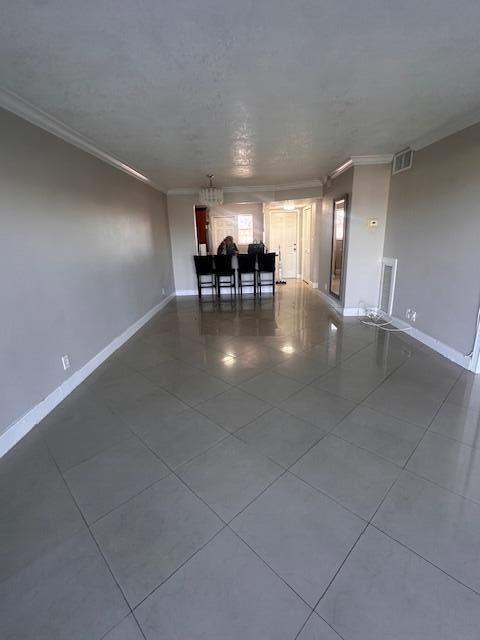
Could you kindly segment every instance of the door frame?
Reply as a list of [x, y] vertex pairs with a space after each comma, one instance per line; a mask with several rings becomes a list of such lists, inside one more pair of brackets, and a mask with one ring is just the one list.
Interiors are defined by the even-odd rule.
[[[331, 242], [330, 268], [328, 288], [329, 294], [341, 302], [344, 300], [344, 294], [346, 270], [347, 251], [349, 224], [349, 199], [348, 194], [344, 194], [333, 199], [331, 221], [332, 221]], [[345, 203], [344, 208], [345, 212], [344, 219], [344, 239], [342, 251], [342, 272], [340, 278], [339, 294], [334, 293], [331, 287], [334, 255], [335, 247], [335, 203], [344, 200]]]
[[[311, 257], [312, 235], [312, 226], [313, 208], [311, 204], [303, 206], [302, 219], [302, 240], [301, 244], [302, 252], [302, 256], [301, 279], [305, 282], [311, 286], [313, 284], [310, 277], [311, 273]], [[305, 274], [305, 253], [307, 249], [305, 241], [306, 237], [308, 242], [309, 268], [309, 274]], [[306, 215], [305, 214], [305, 209], [309, 208], [309, 231], [308, 236], [305, 232], [306, 229], [305, 224]]]
[[[298, 273], [299, 259], [298, 261], [299, 246], [301, 246], [299, 235], [299, 209], [297, 208], [291, 211], [287, 211], [279, 209], [275, 210], [269, 208], [268, 217], [268, 228], [265, 229], [266, 235], [266, 244], [269, 251], [275, 251], [276, 254], [276, 249], [271, 247], [270, 238], [271, 238], [271, 234], [272, 216], [279, 214], [295, 214], [296, 231], [295, 236], [295, 243], [296, 247], [295, 254], [295, 268], [294, 273], [296, 274], [288, 279], [298, 279]], [[282, 278], [286, 278], [284, 274], [282, 274]]]

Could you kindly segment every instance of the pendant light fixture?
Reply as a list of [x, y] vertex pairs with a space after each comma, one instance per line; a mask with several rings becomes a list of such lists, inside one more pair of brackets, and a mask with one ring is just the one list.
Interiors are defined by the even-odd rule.
[[209, 186], [201, 189], [199, 193], [199, 204], [206, 206], [223, 205], [223, 190], [213, 186], [213, 182], [214, 174], [207, 174], [207, 178], [209, 179]]

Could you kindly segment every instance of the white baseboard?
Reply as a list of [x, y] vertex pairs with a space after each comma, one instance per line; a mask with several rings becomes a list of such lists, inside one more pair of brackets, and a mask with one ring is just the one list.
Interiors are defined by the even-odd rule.
[[402, 329], [407, 329], [406, 333], [448, 359], [465, 368], [471, 370], [472, 360], [469, 356], [466, 356], [460, 352], [416, 328], [404, 321], [398, 318], [391, 316], [391, 323], [396, 327]]
[[4, 433], [0, 435], [0, 458], [4, 455], [36, 425], [44, 418], [96, 369], [155, 315], [176, 296], [173, 292], [118, 336], [84, 365], [76, 371], [58, 387], [17, 421], [8, 427]]
[[197, 295], [198, 297], [198, 290], [196, 289], [193, 289], [189, 290], [176, 290], [175, 295], [180, 297], [181, 296], [190, 296]]
[[359, 308], [343, 307], [340, 302], [324, 292], [321, 289], [312, 289], [330, 306], [338, 313], [343, 316], [348, 317], [361, 317], [365, 316], [365, 308]]
[[342, 315], [343, 309], [339, 302], [326, 293], [319, 289], [314, 289], [315, 292], [330, 306], [338, 313]]
[[357, 308], [347, 307], [342, 309], [343, 316], [354, 317], [365, 317], [365, 308], [359, 307]]

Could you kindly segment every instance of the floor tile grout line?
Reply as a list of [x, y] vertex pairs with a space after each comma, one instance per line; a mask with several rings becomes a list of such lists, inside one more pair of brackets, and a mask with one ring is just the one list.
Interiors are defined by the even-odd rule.
[[131, 617], [134, 622], [136, 627], [140, 632], [143, 639], [147, 640], [142, 628], [135, 617], [134, 612], [131, 610], [122, 620], [108, 630], [99, 640], [108, 640], [107, 636], [128, 619]]
[[[397, 542], [417, 555], [434, 566], [436, 567], [436, 565], [427, 560], [422, 556], [411, 549], [407, 546], [398, 541], [387, 533], [385, 532], [384, 532], [372, 523], [372, 521], [385, 500], [393, 487], [396, 483], [398, 479], [392, 483], [392, 484], [390, 488], [386, 493], [380, 504], [377, 508], [373, 516], [371, 517], [366, 526], [355, 543], [354, 546], [355, 546], [360, 538], [363, 534], [368, 528], [370, 526], [374, 527], [375, 528], [383, 533], [389, 537], [393, 540]], [[440, 409], [448, 399], [453, 387], [456, 383], [461, 375], [461, 372], [455, 381], [452, 385], [446, 397], [443, 401], [441, 405], [437, 411], [434, 417], [427, 427], [424, 429], [424, 433], [421, 439], [417, 445], [417, 448], [425, 436], [427, 432], [430, 432], [430, 429], [433, 421], [440, 410]], [[251, 503], [244, 508], [245, 509], [261, 495], [271, 486], [276, 482], [288, 472], [290, 472], [291, 473], [289, 470], [291, 466], [292, 466], [305, 455], [309, 451], [307, 451], [294, 462], [288, 468], [284, 468], [284, 473], [283, 473], [274, 480], [257, 496], [253, 499]], [[225, 439], [230, 435], [237, 438], [237, 440], [241, 441], [241, 439], [236, 436], [235, 437], [235, 432], [229, 432], [220, 425], [216, 425], [223, 429], [226, 433], [225, 437], [221, 440], [215, 443], [209, 447], [209, 449], [214, 447], [224, 440]], [[49, 452], [50, 456], [53, 460], [56, 466], [58, 471], [62, 477], [64, 482], [67, 486], [67, 490], [69, 490], [68, 484], [67, 484], [65, 480], [64, 475], [65, 472], [62, 472], [58, 466], [55, 459], [54, 459], [53, 455], [48, 446], [48, 443], [45, 443]], [[380, 386], [394, 373], [406, 363], [401, 363], [398, 367], [387, 376], [384, 380], [382, 380], [379, 384], [369, 395], [375, 391], [378, 386]], [[75, 498], [73, 496], [70, 491], [71, 496], [79, 511], [88, 529], [94, 525], [89, 525], [83, 517], [81, 510], [76, 502]], [[139, 439], [139, 440], [145, 444], [145, 443], [141, 438], [138, 433], [137, 433], [130, 428], [129, 425], [126, 425], [132, 433], [132, 435]], [[223, 529], [227, 527], [233, 531], [230, 526], [230, 524], [235, 517], [237, 517], [238, 516], [234, 516], [225, 526], [220, 529], [220, 531], [216, 533], [214, 537], [219, 533], [224, 530]], [[462, 585], [465, 586], [470, 589], [471, 588], [459, 581], [455, 578], [438, 567], [436, 568], [438, 568], [445, 573], [446, 573], [446, 575], [452, 578], [458, 582]], [[336, 435], [331, 433], [335, 428], [334, 426], [329, 432], [324, 434], [320, 440], [324, 438], [324, 437], [329, 434]], [[197, 411], [199, 410], [197, 409], [196, 408], [196, 404], [195, 406], [191, 406], [186, 403], [182, 400], [185, 404], [191, 408]], [[185, 486], [193, 493], [195, 493], [188, 484], [184, 482]], [[368, 348], [369, 345], [365, 345], [367, 346], [363, 347], [356, 352], [357, 353], [363, 350]], [[225, 381], [220, 378], [223, 381], [228, 385], [234, 387], [239, 385], [232, 385], [226, 381]], [[161, 387], [158, 387], [161, 389], [173, 395], [168, 389], [165, 389]], [[313, 614], [310, 614], [310, 615], [307, 619], [302, 627], [302, 630], [308, 620]], [[164, 462], [161, 458], [161, 457], [156, 454], [156, 452], [152, 451], [162, 462]], [[306, 386], [313, 386], [313, 382], [310, 382], [305, 385]], [[160, 478], [160, 479], [154, 482], [153, 484], [155, 484], [160, 481], [165, 478]], [[132, 369], [141, 375], [142, 375], [142, 372], [134, 369]], [[178, 476], [172, 469], [171, 474], [172, 474], [178, 477]], [[268, 368], [272, 369], [279, 365], [272, 365], [272, 366]], [[113, 412], [113, 409], [108, 405], [105, 406], [109, 407], [107, 408]], [[455, 495], [459, 495], [464, 499], [469, 499], [464, 496], [461, 496], [461, 494], [457, 494]], [[318, 442], [317, 442], [313, 444], [311, 448], [312, 448], [318, 444]], [[356, 443], [350, 443], [354, 446], [359, 446], [359, 448], [364, 448], [357, 445], [354, 444]], [[239, 428], [240, 429], [246, 426], [251, 423], [248, 423]], [[111, 572], [114, 579], [115, 581], [115, 577], [113, 575], [113, 573], [109, 566], [110, 572]], [[213, 509], [204, 501], [207, 506], [213, 511]], [[127, 604], [129, 607], [131, 612], [133, 611], [131, 607], [128, 605], [128, 601], [127, 600]], [[185, 463], [186, 464], [187, 464], [196, 457], [195, 455], [195, 457]], [[321, 493], [324, 493], [313, 487], [312, 488]], [[406, 462], [404, 466], [404, 471], [405, 469], [405, 468], [408, 463], [408, 461]], [[414, 472], [408, 471], [408, 473], [413, 473], [411, 474], [416, 475]], [[99, 550], [103, 558], [103, 552], [102, 554], [100, 547]], [[108, 567], [109, 565], [104, 556], [104, 559], [107, 564]], [[351, 354], [348, 358], [353, 357], [354, 354]], [[409, 460], [414, 453], [413, 451], [409, 458]], [[446, 487], [441, 487], [448, 491], [450, 491], [451, 490], [444, 488]], [[305, 482], [302, 478], [298, 478], [303, 482]], [[426, 479], [427, 481], [432, 482], [427, 477]], [[326, 495], [331, 499], [334, 500], [327, 494], [323, 494]], [[344, 508], [346, 508], [344, 506], [339, 503], [338, 504]], [[328, 375], [328, 372], [327, 372], [323, 375]], [[342, 439], [341, 436], [335, 436]], [[263, 413], [265, 413], [270, 409], [268, 409]], [[234, 532], [239, 538], [238, 533], [237, 535], [235, 531]], [[473, 593], [476, 593], [474, 589], [471, 590], [475, 592]], [[253, 419], [251, 422], [255, 421], [255, 419]], [[217, 395], [219, 395], [224, 392], [219, 392], [221, 393]], [[366, 449], [364, 450], [368, 451], [370, 450]], [[476, 504], [475, 501], [470, 501], [473, 502]], [[252, 549], [253, 552], [255, 553], [256, 552]], [[141, 630], [143, 636], [143, 630]], [[302, 390], [304, 388], [306, 387], [302, 387]], [[448, 436], [444, 436], [447, 438], [448, 438]], [[261, 559], [261, 558], [259, 555], [258, 557]], [[264, 563], [268, 565], [269, 567], [268, 563]], [[304, 483], [307, 484], [309, 487], [308, 483]], [[95, 542], [96, 544], [96, 541], [94, 537]], [[185, 364], [189, 364], [191, 363], [187, 363]], [[211, 375], [209, 371], [209, 375]], [[213, 376], [211, 377], [215, 377], [217, 376]], [[379, 454], [375, 454], [373, 455], [377, 455]], [[167, 467], [168, 469], [168, 465], [166, 465]], [[437, 483], [433, 483], [431, 484], [435, 484]], [[436, 486], [440, 486], [442, 485], [438, 485]], [[359, 517], [356, 513], [357, 517]], [[288, 586], [291, 588], [289, 584]], [[244, 391], [246, 390], [241, 389]], [[201, 455], [201, 452], [200, 454], [197, 455]], [[167, 476], [164, 477], [168, 477], [168, 474]], [[209, 542], [205, 543], [208, 544]], [[187, 561], [185, 562], [188, 562], [188, 558]], [[264, 562], [266, 562], [262, 560], [264, 559], [261, 560]], [[289, 583], [284, 582], [287, 584]], [[314, 613], [317, 615], [319, 615], [315, 613], [317, 612]], [[130, 615], [129, 613], [127, 616], [127, 618], [129, 614]], [[300, 392], [301, 390], [301, 389], [299, 390]], [[182, 479], [180, 478], [179, 478], [180, 480]], [[125, 501], [128, 502], [128, 501], [129, 500]], [[309, 607], [311, 606], [309, 605], [308, 605]], [[189, 365], [192, 366], [194, 365]], [[157, 386], [159, 385], [154, 385]], [[353, 408], [352, 411], [354, 410]], [[385, 414], [388, 415], [390, 414]], [[417, 426], [419, 425], [414, 425]], [[443, 434], [438, 434], [441, 435]], [[369, 452], [372, 453], [374, 452]], [[377, 456], [380, 457], [382, 456]], [[292, 473], [293, 476], [294, 474]], [[418, 476], [421, 477], [423, 476]], [[450, 492], [453, 493], [455, 492]], [[121, 503], [124, 504], [126, 503]], [[98, 543], [97, 546], [98, 548]], [[118, 583], [117, 584], [119, 587]], [[123, 591], [122, 594], [123, 596]], [[138, 625], [138, 620], [137, 623]]]
[[135, 611], [149, 598], [174, 576], [189, 562], [208, 545], [223, 531], [229, 527], [224, 522], [223, 525], [206, 541], [187, 558], [174, 570], [167, 576], [147, 594], [132, 608], [132, 612], [136, 619], [139, 626], [140, 624], [135, 615]]
[[319, 435], [320, 437], [303, 453], [290, 464], [286, 466], [277, 460], [258, 449], [256, 445], [241, 439], [236, 433], [232, 434], [238, 441], [250, 447], [263, 456], [267, 459], [279, 466], [284, 470], [287, 471], [294, 465], [315, 446], [321, 442], [329, 433], [327, 432], [323, 432], [318, 428]]
[[434, 567], [445, 575], [453, 580], [463, 587], [468, 589], [480, 598], [480, 589], [477, 590], [467, 584], [441, 567], [431, 560], [430, 560], [417, 551], [412, 547], [403, 542], [392, 535], [373, 522], [369, 522], [369, 525], [393, 541], [414, 554], [430, 565]]
[[[163, 459], [161, 457], [148, 443], [144, 442], [145, 446], [162, 462], [168, 467], [172, 475], [174, 476], [194, 495], [218, 518], [219, 518], [224, 525], [227, 525], [227, 522], [200, 496], [193, 488], [189, 486], [183, 478], [177, 473], [176, 469], [172, 467]], [[226, 437], [219, 442], [216, 443], [209, 448], [212, 449], [226, 439]]]
[[324, 590], [317, 601], [313, 609], [315, 611], [324, 597], [327, 593], [337, 577], [360, 540], [368, 528], [369, 524], [370, 523], [366, 522], [364, 527], [350, 549], [342, 562]]
[[[48, 450], [52, 460], [56, 467], [70, 496], [81, 516], [88, 531], [89, 535], [98, 551], [98, 552], [110, 574], [114, 583], [118, 589], [130, 612], [133, 614], [133, 610], [129, 603], [127, 598], [110, 565], [86, 519], [85, 518], [81, 509], [62, 473], [56, 461], [50, 451]], [[80, 532], [76, 532], [75, 536]], [[141, 630], [143, 635], [143, 630]]]
[[170, 473], [174, 473], [174, 471], [179, 469], [188, 465], [199, 457], [218, 446], [226, 440], [233, 436], [233, 435], [218, 425], [214, 425], [222, 429], [226, 433], [218, 440], [209, 445], [208, 447], [197, 453], [187, 460], [175, 466], [173, 466], [164, 459], [152, 446], [148, 444], [147, 440], [142, 438], [141, 434], [136, 434], [138, 439], [165, 465], [170, 469]]
[[306, 626], [308, 622], [314, 614], [314, 610], [311, 610], [305, 621], [304, 621], [299, 630], [295, 636], [293, 640], [297, 640], [302, 632], [303, 630]]
[[[474, 450], [480, 450], [480, 444], [469, 444], [450, 435], [436, 430], [432, 429], [433, 425], [433, 421], [432, 423], [428, 428], [429, 433], [437, 435], [448, 440], [457, 444], [463, 445], [470, 448]], [[480, 420], [480, 410], [477, 417], [477, 420]], [[435, 420], [438, 415], [437, 413], [434, 420]], [[447, 404], [447, 399], [444, 404]]]
[[317, 612], [313, 609], [299, 630], [293, 640], [298, 640], [301, 634], [308, 623], [313, 616], [315, 616], [321, 620], [337, 635], [340, 640], [345, 640], [343, 636], [340, 635], [336, 629]]
[[272, 568], [264, 558], [238, 533], [231, 527], [228, 524], [227, 527], [242, 543], [246, 545], [255, 556], [278, 578], [282, 581], [285, 586], [289, 588], [313, 613], [313, 607], [296, 591], [294, 587], [287, 582], [276, 570]]
[[404, 468], [401, 472], [409, 474], [417, 478], [427, 482], [433, 485], [442, 490], [452, 494], [472, 504], [480, 507], [480, 499], [477, 500], [469, 496], [464, 495], [435, 481], [428, 477], [416, 471], [410, 469]]
[[369, 521], [363, 516], [362, 516], [345, 505], [325, 491], [323, 491], [300, 476], [298, 475], [291, 469], [285, 469], [286, 473], [290, 473], [293, 477], [299, 480], [318, 493], [326, 498], [327, 498], [343, 509], [344, 509], [367, 524]]
[[[402, 470], [404, 467], [390, 458], [388, 458], [370, 449], [365, 446], [352, 441], [343, 436], [339, 434], [334, 432], [336, 427], [326, 435], [332, 436], [350, 445], [358, 448], [385, 462], [389, 463]], [[338, 426], [342, 423], [340, 423], [335, 426]]]
[[[370, 526], [373, 527], [385, 535], [405, 548], [411, 551], [431, 565], [442, 571], [446, 575], [450, 577], [463, 586], [469, 589], [474, 593], [478, 595], [477, 592], [466, 585], [443, 570], [433, 563], [424, 558], [419, 554], [397, 540], [374, 525], [373, 521], [377, 513], [400, 478], [401, 471], [399, 475], [394, 481], [386, 492], [380, 503], [366, 525], [362, 532], [353, 546], [339, 569], [316, 604], [314, 610], [315, 610], [330, 588], [348, 558], [360, 539]], [[422, 441], [435, 417], [434, 416], [418, 444]], [[452, 384], [452, 388], [458, 379]], [[414, 452], [413, 451], [409, 459], [410, 459]], [[404, 471], [405, 467], [401, 470]], [[440, 410], [441, 406], [437, 412]]]
[[316, 611], [314, 609], [313, 614], [318, 616], [324, 623], [328, 625], [332, 630], [340, 639], [341, 640], [345, 640], [344, 636], [341, 635], [331, 624]]
[[461, 371], [451, 385], [444, 399], [440, 405], [427, 426], [423, 435], [410, 455], [407, 460], [403, 468], [406, 469], [411, 459], [415, 453], [429, 431], [432, 424], [441, 410], [447, 400], [448, 396], [455, 385], [461, 376]]

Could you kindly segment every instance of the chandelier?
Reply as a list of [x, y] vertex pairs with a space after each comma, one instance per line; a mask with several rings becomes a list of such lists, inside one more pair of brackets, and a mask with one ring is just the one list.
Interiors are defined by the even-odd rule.
[[223, 205], [223, 190], [213, 186], [213, 182], [214, 174], [208, 174], [207, 176], [209, 180], [209, 186], [201, 189], [199, 193], [199, 204], [207, 206], [219, 205]]

